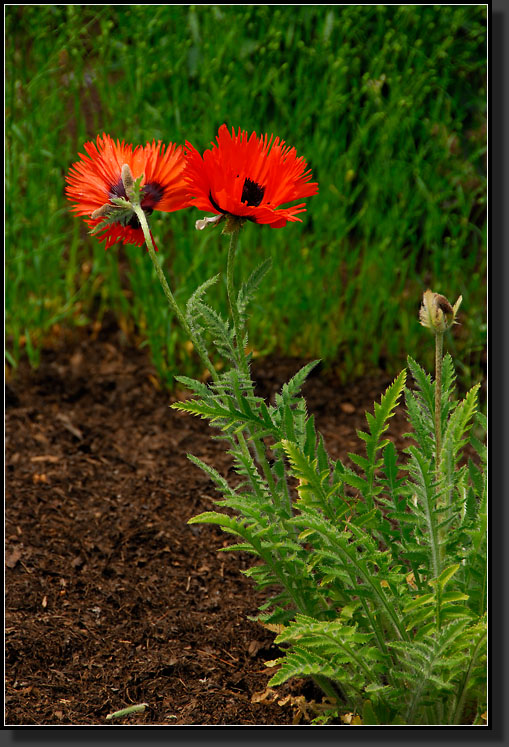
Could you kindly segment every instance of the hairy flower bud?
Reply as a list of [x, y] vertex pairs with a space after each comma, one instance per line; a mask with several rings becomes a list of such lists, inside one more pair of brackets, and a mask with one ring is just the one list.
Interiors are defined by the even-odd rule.
[[109, 216], [112, 210], [112, 206], [109, 202], [104, 204], [99, 208], [93, 211], [90, 217], [95, 220], [100, 218]]
[[134, 185], [134, 180], [132, 175], [131, 170], [128, 164], [123, 164], [121, 172], [121, 177], [122, 181], [125, 191], [126, 195], [129, 197]]
[[456, 316], [460, 305], [462, 301], [462, 295], [457, 300], [453, 307], [446, 297], [440, 294], [435, 293], [428, 289], [423, 295], [423, 299], [419, 314], [419, 318], [421, 325], [429, 328], [436, 333], [443, 333], [453, 325], [456, 321]]

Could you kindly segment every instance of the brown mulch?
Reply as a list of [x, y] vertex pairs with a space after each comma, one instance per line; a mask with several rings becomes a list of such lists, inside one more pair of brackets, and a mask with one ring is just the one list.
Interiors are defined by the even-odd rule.
[[[253, 563], [248, 554], [219, 552], [232, 540], [215, 526], [186, 524], [189, 518], [213, 507], [212, 499], [219, 497], [208, 478], [185, 457], [189, 451], [217, 468], [226, 478], [232, 466], [223, 444], [210, 438], [212, 431], [205, 422], [168, 408], [173, 397], [160, 389], [146, 353], [123, 340], [116, 326], [108, 326], [94, 340], [89, 334], [45, 353], [36, 372], [24, 365], [8, 380], [6, 392], [6, 710], [5, 725], [282, 725], [308, 722], [299, 704], [322, 698], [309, 682], [297, 679], [271, 693], [266, 687], [272, 673], [263, 663], [278, 656], [273, 633], [251, 620], [263, 598], [241, 571]], [[303, 391], [333, 458], [362, 449], [355, 430], [366, 427], [364, 414], [391, 381], [384, 373], [341, 387], [332, 371], [311, 376]], [[304, 363], [296, 360], [264, 360], [254, 366], [260, 393], [270, 398]], [[146, 711], [108, 722], [105, 716], [129, 705], [147, 703]], [[390, 435], [398, 442], [407, 426], [398, 415], [393, 420]]]

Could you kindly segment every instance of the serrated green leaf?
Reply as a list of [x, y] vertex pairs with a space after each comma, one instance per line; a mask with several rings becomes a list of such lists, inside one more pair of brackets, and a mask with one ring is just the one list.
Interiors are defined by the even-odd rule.
[[189, 298], [186, 305], [186, 309], [189, 317], [192, 319], [196, 312], [196, 306], [208, 289], [218, 281], [220, 276], [221, 275], [217, 274], [207, 280], [196, 289]]
[[441, 597], [442, 604], [443, 603], [461, 601], [466, 601], [469, 599], [469, 595], [460, 592], [454, 591], [449, 592], [444, 592]]
[[218, 524], [222, 524], [230, 518], [226, 515], [218, 512], [212, 512], [204, 512], [198, 515], [191, 518], [187, 521], [188, 524], [207, 523]]
[[237, 297], [237, 306], [240, 317], [244, 316], [247, 306], [254, 296], [261, 282], [271, 266], [272, 261], [269, 257], [257, 267], [251, 274], [246, 282], [242, 284]]
[[430, 580], [429, 584], [434, 586], [437, 585], [442, 591], [446, 585], [452, 577], [456, 574], [460, 567], [460, 564], [454, 564], [444, 569], [438, 578]]
[[429, 604], [434, 601], [436, 595], [432, 594], [426, 594], [418, 597], [413, 600], [403, 608], [403, 612], [407, 612], [422, 606]]

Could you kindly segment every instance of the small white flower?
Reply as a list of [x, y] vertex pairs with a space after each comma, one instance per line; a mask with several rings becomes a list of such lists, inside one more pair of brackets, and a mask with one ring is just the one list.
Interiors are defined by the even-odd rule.
[[215, 224], [224, 219], [224, 215], [220, 214], [212, 217], [206, 217], [202, 219], [198, 219], [195, 224], [195, 228], [198, 230], [202, 230], [211, 224]]

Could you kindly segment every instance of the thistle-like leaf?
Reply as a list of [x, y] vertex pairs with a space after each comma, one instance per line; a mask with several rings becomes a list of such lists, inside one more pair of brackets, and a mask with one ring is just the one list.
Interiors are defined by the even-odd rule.
[[299, 394], [304, 383], [311, 372], [320, 362], [319, 360], [315, 360], [308, 363], [301, 368], [288, 382], [283, 385], [281, 395], [286, 404], [288, 403]]
[[431, 418], [433, 418], [434, 408], [434, 384], [430, 376], [412, 357], [408, 356], [407, 359], [407, 363], [415, 383], [423, 406]]
[[270, 258], [268, 258], [253, 271], [246, 282], [242, 284], [237, 299], [237, 306], [240, 317], [244, 319], [247, 306], [254, 296], [258, 288], [264, 277], [271, 267], [272, 262]]
[[207, 280], [196, 289], [189, 298], [186, 305], [186, 309], [188, 320], [192, 320], [195, 318], [197, 311], [197, 307], [207, 290], [218, 281], [220, 274], [212, 277]]

